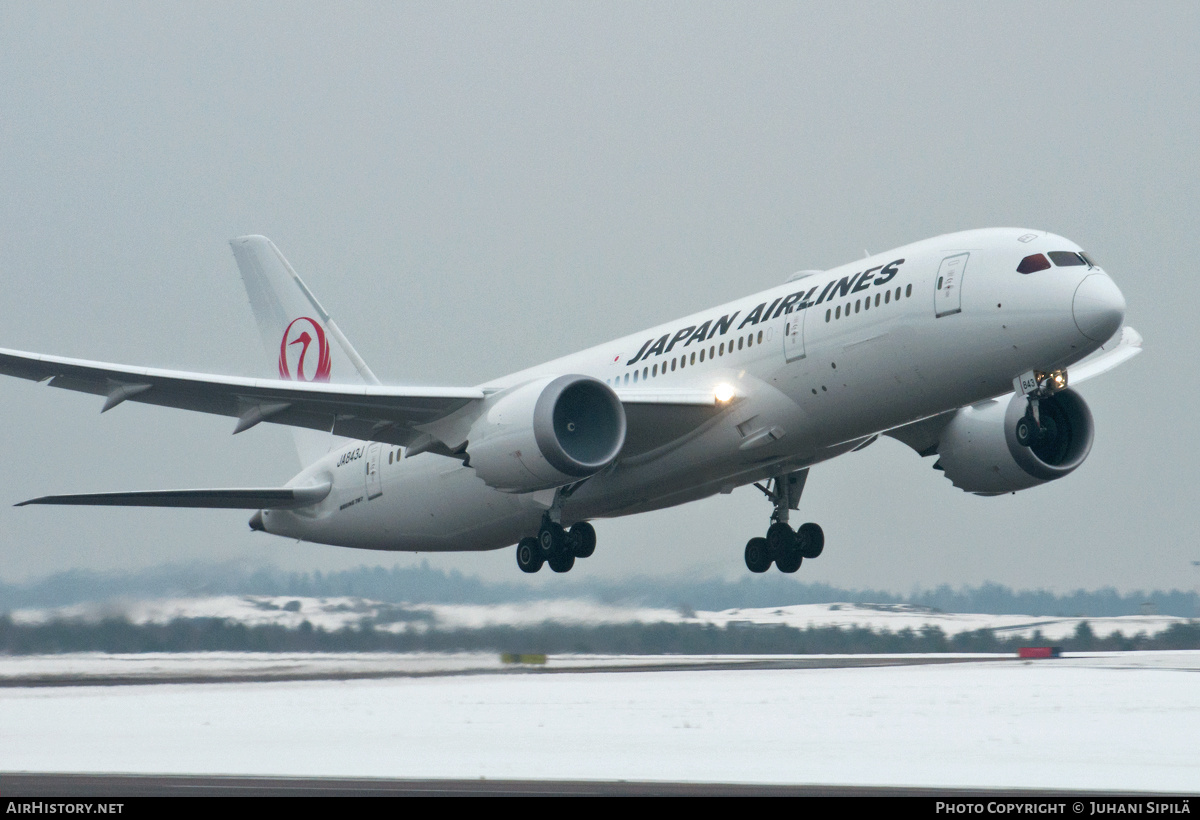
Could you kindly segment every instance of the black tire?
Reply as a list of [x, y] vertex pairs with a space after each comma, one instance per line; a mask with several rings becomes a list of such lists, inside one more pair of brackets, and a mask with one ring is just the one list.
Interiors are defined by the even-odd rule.
[[559, 573], [564, 573], [571, 570], [575, 562], [575, 555], [565, 548], [557, 551], [551, 554], [547, 561], [552, 571]]
[[768, 529], [766, 537], [768, 552], [772, 560], [778, 561], [780, 557], [786, 556], [794, 550], [796, 538], [795, 534], [788, 525], [782, 522], [774, 522]]
[[819, 525], [810, 522], [802, 525], [797, 532], [797, 543], [799, 554], [806, 559], [813, 559], [818, 557], [822, 554], [825, 541], [823, 531]]
[[772, 561], [767, 546], [766, 538], [751, 538], [747, 543], [744, 556], [747, 567], [751, 572], [764, 573], [770, 568]]
[[589, 522], [578, 522], [572, 526], [568, 534], [568, 538], [572, 552], [576, 558], [588, 558], [594, 553], [597, 541], [595, 530]]
[[545, 522], [539, 532], [537, 539], [544, 557], [547, 561], [553, 555], [564, 550], [566, 545], [566, 533], [561, 525], [549, 522]]
[[776, 557], [775, 562], [776, 566], [781, 572], [791, 574], [799, 570], [803, 560], [798, 548], [794, 547], [782, 554]]
[[517, 546], [516, 555], [519, 568], [525, 573], [536, 573], [541, 569], [544, 562], [544, 558], [537, 540], [534, 536], [521, 539]]

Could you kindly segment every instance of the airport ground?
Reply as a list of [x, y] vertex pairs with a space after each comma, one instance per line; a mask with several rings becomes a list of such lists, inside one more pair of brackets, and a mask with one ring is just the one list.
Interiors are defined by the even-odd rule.
[[[1200, 689], [1200, 652], [1126, 652], [1037, 661], [972, 656], [708, 657], [552, 657], [544, 664], [504, 664], [491, 656], [268, 656], [184, 657], [4, 659], [9, 684], [0, 690], [0, 791], [9, 796], [22, 782], [47, 794], [115, 794], [138, 787], [162, 794], [189, 788], [264, 793], [426, 793], [1065, 793], [1195, 793], [1200, 791]], [[73, 676], [55, 679], [54, 663]]]

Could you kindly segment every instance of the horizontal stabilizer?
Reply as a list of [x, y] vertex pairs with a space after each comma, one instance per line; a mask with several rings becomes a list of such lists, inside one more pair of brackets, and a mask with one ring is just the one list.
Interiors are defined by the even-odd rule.
[[14, 506], [23, 506], [32, 504], [126, 506], [231, 509], [287, 509], [307, 506], [320, 502], [329, 494], [332, 485], [327, 482], [315, 486], [288, 488], [201, 489], [84, 494], [45, 496], [18, 503]]

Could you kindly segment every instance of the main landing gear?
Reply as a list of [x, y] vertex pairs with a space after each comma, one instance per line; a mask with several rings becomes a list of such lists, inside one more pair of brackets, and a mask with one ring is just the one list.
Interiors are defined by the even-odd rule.
[[536, 574], [546, 562], [554, 572], [565, 573], [573, 567], [576, 559], [587, 558], [593, 554], [596, 544], [596, 532], [589, 522], [578, 522], [567, 530], [547, 513], [543, 518], [537, 537], [527, 537], [518, 542], [516, 554], [518, 565], [522, 571]]
[[767, 487], [755, 484], [775, 505], [766, 537], [750, 538], [745, 549], [745, 561], [748, 568], [755, 573], [767, 572], [773, 562], [781, 572], [789, 573], [797, 572], [804, 558], [816, 558], [823, 552], [824, 536], [821, 527], [814, 523], [805, 523], [794, 532], [788, 522], [790, 510], [798, 509], [798, 504], [809, 470], [805, 469], [797, 472], [774, 477]]

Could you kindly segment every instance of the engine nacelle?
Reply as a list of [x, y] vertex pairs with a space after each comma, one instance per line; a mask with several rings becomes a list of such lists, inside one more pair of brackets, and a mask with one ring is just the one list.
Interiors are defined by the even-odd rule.
[[489, 407], [471, 427], [466, 448], [470, 465], [488, 486], [511, 492], [528, 492], [556, 487], [593, 475], [614, 460], [624, 444], [626, 432], [626, 418], [623, 406], [611, 388], [596, 379], [581, 375], [565, 375], [539, 379], [491, 398]]
[[982, 495], [996, 495], [1024, 489], [1063, 477], [1078, 467], [1090, 452], [1094, 436], [1094, 426], [1090, 411], [1081, 397], [1068, 388], [1039, 401], [1039, 416], [1049, 437], [1027, 448], [1019, 444], [1016, 437], [1016, 423], [1027, 410], [1027, 398], [1014, 394], [985, 404], [965, 407], [957, 412], [942, 433], [938, 447], [939, 465], [954, 485], [966, 491]]

